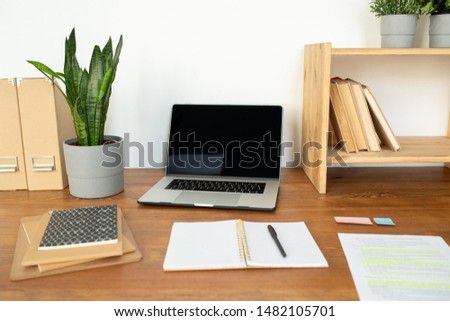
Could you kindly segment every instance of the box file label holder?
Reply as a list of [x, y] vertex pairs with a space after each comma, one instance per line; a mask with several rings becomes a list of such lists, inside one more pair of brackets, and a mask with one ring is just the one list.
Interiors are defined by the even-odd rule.
[[[0, 172], [6, 173], [4, 172], [10, 173], [17, 172], [18, 170], [18, 160], [17, 156], [0, 156]], [[10, 161], [10, 163], [7, 162]]]
[[32, 165], [32, 171], [39, 172], [47, 172], [55, 170], [55, 160], [54, 156], [33, 156], [31, 157]]

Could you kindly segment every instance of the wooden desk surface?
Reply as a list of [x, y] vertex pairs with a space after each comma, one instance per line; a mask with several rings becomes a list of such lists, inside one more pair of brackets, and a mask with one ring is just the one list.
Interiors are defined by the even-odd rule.
[[[338, 232], [396, 234], [441, 235], [450, 245], [450, 168], [351, 168], [329, 170], [328, 195], [319, 195], [310, 183], [301, 169], [283, 169], [277, 209], [273, 212], [260, 212], [151, 206], [138, 205], [136, 200], [163, 175], [163, 170], [147, 169], [127, 169], [125, 175], [125, 192], [110, 198], [92, 200], [78, 199], [71, 196], [68, 191], [10, 192], [0, 192], [0, 300], [253, 300], [358, 300], [357, 293], [343, 252], [337, 236]], [[25, 216], [40, 214], [53, 209], [57, 209], [117, 203], [121, 207], [144, 257], [140, 262], [111, 267], [95, 269], [15, 282], [9, 280], [10, 271], [20, 219]], [[162, 267], [172, 223], [176, 221], [209, 221], [239, 219], [259, 221], [305, 221], [329, 263], [329, 268], [227, 270], [217, 271], [163, 272]], [[334, 216], [392, 217], [396, 227], [343, 225], [335, 223]]]

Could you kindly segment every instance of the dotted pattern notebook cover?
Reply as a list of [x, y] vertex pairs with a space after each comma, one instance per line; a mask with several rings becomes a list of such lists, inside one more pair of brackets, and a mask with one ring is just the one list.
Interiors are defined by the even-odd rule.
[[116, 243], [118, 239], [117, 205], [109, 205], [107, 206], [100, 206], [70, 209], [53, 211], [38, 248], [40, 250], [48, 250], [74, 247], [87, 246]]

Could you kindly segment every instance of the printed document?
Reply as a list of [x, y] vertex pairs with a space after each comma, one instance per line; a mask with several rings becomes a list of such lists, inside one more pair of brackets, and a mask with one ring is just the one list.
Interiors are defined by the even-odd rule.
[[446, 242], [439, 236], [392, 235], [362, 234], [353, 234], [339, 233], [338, 235], [351, 271], [352, 275], [360, 300], [433, 301], [442, 301], [450, 300], [450, 249]]

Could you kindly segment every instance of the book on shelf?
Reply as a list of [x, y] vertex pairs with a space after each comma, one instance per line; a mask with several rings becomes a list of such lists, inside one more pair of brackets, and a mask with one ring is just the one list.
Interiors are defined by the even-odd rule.
[[369, 109], [371, 113], [374, 125], [381, 141], [385, 145], [394, 151], [398, 151], [401, 147], [390, 126], [380, 107], [375, 98], [369, 87], [364, 85], [363, 88], [366, 99], [368, 103]]
[[368, 86], [349, 78], [345, 79], [335, 77], [330, 80], [330, 126], [336, 135], [338, 139], [344, 143], [343, 148], [348, 153], [362, 151], [377, 152], [381, 151], [382, 144], [393, 151], [400, 151], [400, 146], [388, 122], [374, 96]]
[[380, 140], [375, 129], [371, 115], [369, 109], [362, 84], [358, 82], [351, 79], [346, 79], [349, 85], [353, 96], [357, 112], [360, 121], [364, 136], [367, 146], [367, 151], [381, 151]]
[[346, 80], [336, 77], [331, 79], [332, 83], [336, 84], [337, 89], [347, 115], [350, 127], [352, 131], [357, 150], [361, 151], [368, 150], [367, 145], [359, 115], [358, 114], [357, 108], [351, 88], [348, 80]]
[[[251, 222], [239, 220], [228, 220], [224, 221], [204, 222], [174, 222], [163, 266], [165, 271], [192, 270], [235, 269], [254, 268], [284, 268], [307, 267], [328, 267], [327, 262], [304, 222]], [[268, 225], [274, 226], [278, 239], [285, 252], [285, 258], [281, 252], [268, 229]]]
[[332, 82], [330, 84], [330, 122], [337, 138], [342, 144], [345, 151], [348, 153], [358, 152], [353, 134], [345, 108], [340, 96], [336, 83]]
[[[10, 276], [11, 280], [18, 280], [106, 266], [135, 262], [141, 259], [142, 255], [124, 218], [120, 207], [113, 205], [89, 207], [54, 211], [40, 215], [22, 218], [20, 227]], [[48, 236], [49, 230], [54, 232], [51, 243], [44, 235]], [[62, 221], [56, 225], [52, 223], [52, 215]], [[91, 240], [86, 234], [96, 235], [96, 241]], [[92, 217], [87, 218], [82, 214], [88, 214]], [[73, 234], [67, 233], [72, 230]]]

